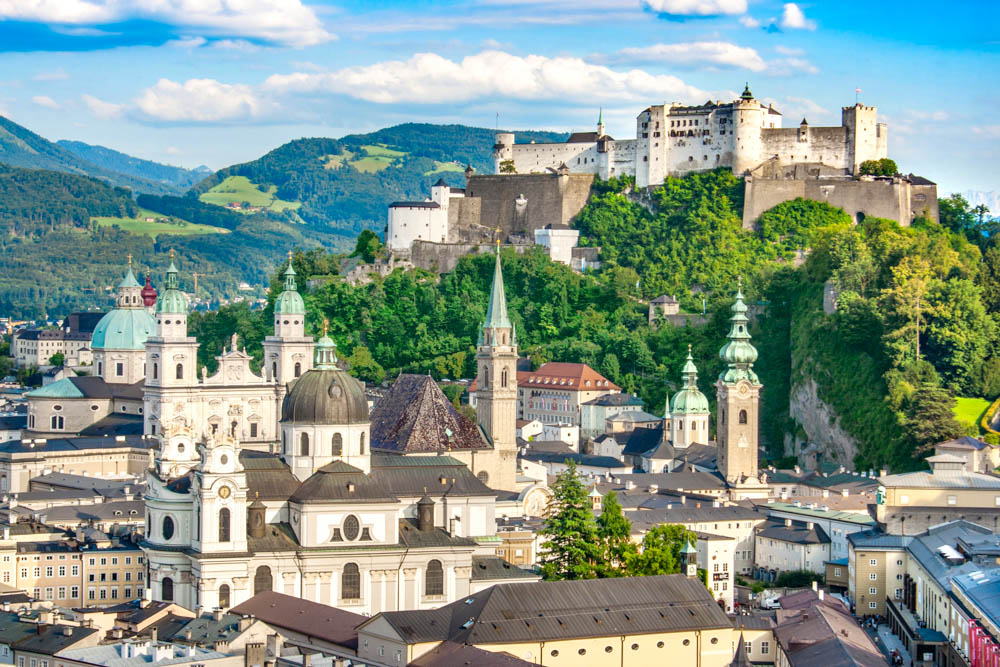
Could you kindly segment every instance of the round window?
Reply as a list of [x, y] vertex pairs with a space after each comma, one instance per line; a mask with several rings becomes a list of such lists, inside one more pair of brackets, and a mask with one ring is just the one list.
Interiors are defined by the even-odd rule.
[[584, 648], [582, 648], [578, 650], [578, 654], [582, 656], [582, 655], [586, 655], [586, 649]]
[[634, 650], [638, 650], [639, 646], [636, 642], [631, 645], [631, 649]]
[[344, 521], [343, 526], [343, 533], [345, 538], [350, 541], [356, 540], [360, 532], [360, 524], [358, 518], [354, 515], [348, 515]]
[[552, 650], [550, 654], [552, 657], [556, 657], [559, 655], [559, 651], [557, 650]]
[[60, 411], [62, 410], [62, 406], [60, 405], [54, 405], [53, 408], [54, 411]]
[[177, 447], [177, 449], [179, 453], [183, 453], [185, 451], [185, 447], [184, 443], [179, 443]]
[[162, 535], [164, 540], [169, 540], [173, 537], [175, 528], [174, 523], [171, 517], [167, 516], [168, 517], [164, 517], [162, 524]]
[[712, 637], [710, 641], [711, 644], [717, 644], [718, 642], [718, 637]]
[[605, 647], [605, 652], [608, 653], [612, 653], [613, 651], [613, 647], [609, 645]]
[[97, 412], [100, 408], [99, 406], [95, 404], [96, 405], [91, 405], [90, 408], [93, 411]]
[[[683, 645], [685, 646], [689, 646], [690, 644], [690, 639], [684, 639], [683, 641]], [[663, 643], [661, 641], [658, 645], [658, 647], [662, 648], [663, 647]]]
[[225, 466], [228, 462], [228, 455], [224, 454], [222, 454], [220, 458], [220, 464]]

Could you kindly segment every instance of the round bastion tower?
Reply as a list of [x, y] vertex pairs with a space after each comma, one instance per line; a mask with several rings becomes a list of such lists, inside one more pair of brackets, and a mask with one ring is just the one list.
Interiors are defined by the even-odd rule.
[[502, 162], [514, 159], [513, 150], [516, 136], [512, 133], [501, 132], [496, 134], [496, 142], [493, 149], [494, 165], [494, 174], [500, 174], [500, 166]]
[[762, 140], [763, 114], [767, 112], [758, 101], [754, 98], [747, 84], [740, 98], [734, 101], [732, 118], [734, 139], [732, 171], [734, 175], [741, 176], [748, 170], [757, 166], [762, 160]]

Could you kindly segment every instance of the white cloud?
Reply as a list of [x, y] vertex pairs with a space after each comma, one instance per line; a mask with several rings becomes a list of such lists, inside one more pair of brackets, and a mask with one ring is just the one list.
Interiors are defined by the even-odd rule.
[[456, 62], [430, 52], [417, 54], [405, 61], [387, 61], [365, 66], [351, 67], [328, 73], [297, 73], [270, 76], [264, 83], [264, 90], [274, 93], [326, 93], [343, 94], [376, 103], [442, 103], [466, 101], [486, 97], [502, 97], [526, 100], [573, 99], [586, 101], [632, 99], [636, 100], [667, 99], [699, 101], [710, 95], [674, 76], [653, 74], [637, 69], [618, 71], [573, 57], [518, 56], [499, 51], [484, 51]]
[[196, 36], [191, 37], [184, 37], [166, 42], [165, 46], [176, 48], [189, 49], [194, 49], [204, 45], [208, 42], [204, 37]]
[[748, 69], [752, 71], [764, 71], [767, 65], [755, 49], [725, 42], [692, 42], [690, 43], [658, 44], [646, 47], [634, 47], [622, 49], [609, 59], [615, 62], [652, 63], [666, 63], [691, 66], [718, 65]]
[[43, 95], [39, 95], [32, 97], [32, 102], [36, 105], [51, 109], [59, 109], [60, 105], [54, 100], [51, 97]]
[[[38, 22], [63, 26], [78, 26], [99, 25], [134, 19], [158, 21], [176, 26], [196, 29], [211, 36], [236, 36], [293, 46], [311, 46], [336, 38], [326, 31], [313, 9], [302, 4], [301, 0], [9, 0], [0, 0], [0, 19]], [[84, 26], [73, 30], [89, 30]]]
[[809, 61], [805, 59], [789, 57], [790, 58], [781, 58], [773, 60], [768, 63], [768, 73], [778, 76], [787, 76], [795, 74], [819, 74], [819, 69]]
[[641, 0], [641, 4], [645, 8], [658, 13], [675, 15], [696, 16], [734, 15], [746, 13], [747, 9], [747, 0]]
[[251, 86], [240, 84], [227, 84], [211, 79], [190, 79], [182, 84], [164, 78], [142, 92], [135, 102], [139, 110], [153, 119], [170, 122], [218, 122], [222, 121], [259, 118], [272, 108], [272, 103], [258, 96]]
[[764, 102], [771, 104], [786, 117], [784, 127], [791, 127], [796, 126], [802, 117], [815, 119], [829, 116], [831, 112], [811, 99], [791, 96], [786, 96], [782, 102], [771, 98], [765, 98]]
[[786, 3], [783, 7], [782, 18], [781, 16], [780, 27], [787, 29], [797, 29], [816, 30], [816, 25], [815, 21], [807, 19], [801, 8], [796, 3]]
[[782, 55], [789, 56], [801, 56], [805, 54], [805, 50], [797, 48], [792, 48], [778, 45], [774, 47], [774, 51]]
[[37, 81], [50, 81], [65, 80], [69, 78], [69, 75], [62, 69], [60, 68], [55, 70], [43, 72], [40, 72], [32, 77], [32, 80]]
[[176, 146], [169, 146], [165, 149], [167, 154], [173, 156], [181, 154], [182, 151]]
[[940, 110], [934, 111], [924, 111], [910, 110], [908, 113], [910, 117], [917, 120], [943, 122], [951, 119], [953, 115], [948, 112]]
[[761, 22], [759, 20], [747, 15], [748, 16], [742, 16], [739, 20], [740, 24], [747, 28], [756, 28], [761, 26]]
[[85, 93], [81, 98], [84, 103], [93, 115], [100, 119], [114, 119], [120, 117], [124, 110], [123, 105], [107, 102]]
[[1000, 125], [987, 125], [985, 126], [974, 126], [972, 129], [975, 134], [992, 139], [1000, 138]]

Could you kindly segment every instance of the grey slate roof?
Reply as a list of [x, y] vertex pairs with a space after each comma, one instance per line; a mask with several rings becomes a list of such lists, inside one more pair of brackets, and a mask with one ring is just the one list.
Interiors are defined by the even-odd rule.
[[669, 473], [640, 473], [620, 476], [622, 480], [630, 480], [640, 487], [648, 487], [655, 484], [659, 489], [682, 492], [686, 491], [713, 490], [720, 490], [725, 488], [725, 482], [717, 473], [678, 471]]
[[335, 461], [318, 470], [303, 482], [289, 499], [291, 502], [303, 504], [312, 503], [394, 502], [396, 498], [388, 488], [360, 470], [341, 461]]
[[473, 556], [471, 576], [473, 581], [508, 579], [522, 579], [526, 577], [537, 576], [531, 571], [516, 566], [496, 556]]
[[54, 655], [79, 643], [87, 640], [87, 638], [100, 631], [98, 629], [58, 625], [56, 626], [49, 626], [47, 630], [41, 634], [35, 634], [26, 638], [17, 644], [17, 649], [30, 652], [48, 655]]
[[936, 447], [940, 447], [958, 449], [964, 449], [981, 450], [989, 447], [986, 443], [979, 439], [968, 436], [963, 436], [958, 438], [939, 443]]
[[91, 437], [97, 436], [112, 437], [119, 435], [141, 435], [143, 431], [143, 417], [137, 414], [123, 413], [112, 413], [100, 420], [80, 431], [80, 436]]
[[357, 649], [357, 636], [356, 627], [366, 620], [364, 616], [330, 606], [270, 591], [258, 594], [230, 610], [231, 614], [252, 616], [274, 627], [286, 629], [335, 644]]
[[242, 450], [239, 455], [240, 461], [244, 468], [249, 489], [249, 497], [258, 497], [263, 500], [286, 500], [295, 492], [299, 485], [299, 481], [295, 478], [288, 467], [278, 456], [249, 450]]
[[615, 469], [631, 469], [632, 466], [612, 457], [568, 452], [537, 451], [529, 449], [519, 456], [527, 460], [541, 462], [562, 463], [568, 460], [575, 462], [578, 466], [585, 466]]
[[388, 392], [374, 407], [371, 414], [371, 446], [373, 450], [406, 453], [429, 453], [454, 449], [467, 450], [492, 448], [476, 423], [458, 412], [429, 375], [400, 374]]
[[13, 440], [0, 444], [0, 453], [7, 453], [18, 454], [22, 453], [106, 449], [120, 449], [124, 448], [143, 449], [151, 449], [157, 446], [157, 442], [154, 438], [137, 435], [126, 435], [119, 439], [115, 437], [84, 437], [46, 438], [45, 442], [24, 444], [21, 440]]
[[399, 519], [399, 534], [400, 544], [408, 548], [458, 547], [471, 548], [475, 546], [475, 540], [454, 536], [442, 529], [437, 527], [426, 531], [420, 531], [417, 527], [417, 521], [410, 519]]
[[712, 502], [701, 502], [701, 507], [697, 507], [695, 502], [689, 497], [685, 505], [673, 505], [670, 509], [660, 510], [643, 510], [626, 512], [626, 516], [632, 523], [634, 528], [646, 527], [665, 523], [698, 523], [732, 521], [760, 520], [764, 519], [763, 515], [742, 506], [726, 506], [714, 507]]
[[508, 653], [491, 651], [449, 641], [445, 641], [407, 664], [411, 667], [467, 667], [472, 664], [481, 667], [526, 667], [536, 664], [527, 662]]
[[762, 537], [800, 545], [815, 544], [828, 544], [831, 540], [824, 530], [815, 523], [810, 529], [806, 522], [792, 521], [790, 526], [786, 526], [786, 521], [770, 519], [758, 529], [758, 534]]
[[638, 456], [657, 447], [663, 439], [664, 432], [662, 425], [654, 428], [636, 428], [630, 432], [624, 433], [614, 434], [615, 441], [624, 446], [623, 454]]
[[31, 478], [31, 482], [57, 487], [90, 491], [98, 489], [119, 488], [130, 485], [134, 490], [138, 490], [138, 482], [115, 479], [104, 479], [96, 477], [59, 472], [52, 472]]
[[229, 642], [239, 634], [239, 615], [229, 613], [222, 615], [221, 620], [216, 620], [214, 616], [209, 614], [188, 620], [178, 631], [169, 635], [159, 634], [162, 639], [168, 639], [196, 644], [212, 644], [219, 641]]
[[581, 405], [610, 407], [631, 406], [642, 406], [645, 404], [640, 399], [628, 393], [623, 392], [614, 394], [605, 394], [585, 402]]
[[134, 501], [116, 501], [86, 505], [70, 505], [56, 506], [37, 512], [44, 515], [45, 521], [64, 523], [70, 522], [105, 521], [120, 521], [140, 519], [144, 520], [145, 512], [145, 503], [141, 500]]
[[699, 580], [681, 575], [664, 575], [647, 577], [499, 584], [438, 609], [382, 613], [382, 617], [391, 624], [407, 643], [450, 640], [470, 644], [491, 644], [653, 633], [668, 631], [730, 629], [731, 623]]

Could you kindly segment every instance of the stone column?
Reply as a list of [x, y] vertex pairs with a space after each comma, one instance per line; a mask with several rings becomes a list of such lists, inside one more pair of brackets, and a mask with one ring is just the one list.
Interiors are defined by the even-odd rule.
[[301, 598], [317, 602], [322, 602], [318, 588], [319, 578], [318, 573], [308, 572], [303, 575], [302, 589]]
[[252, 591], [250, 590], [249, 577], [235, 577], [232, 579], [233, 589], [231, 595], [231, 605], [235, 606], [252, 597]]
[[368, 574], [370, 581], [370, 598], [367, 605], [370, 614], [374, 615], [383, 610], [385, 583], [383, 570], [370, 570]]
[[455, 578], [455, 599], [457, 600], [466, 597], [470, 594], [471, 574], [471, 566], [460, 566], [454, 568]]
[[335, 601], [332, 597], [331, 580], [331, 573], [327, 572], [321, 572], [317, 575], [319, 579], [318, 592], [318, 601], [323, 604], [335, 606]]
[[291, 596], [296, 596], [295, 586], [295, 582], [297, 578], [297, 572], [281, 572], [282, 586], [282, 593]]
[[417, 600], [415, 595], [416, 589], [416, 582], [417, 568], [403, 568], [403, 593], [401, 597], [403, 607], [402, 610], [412, 610], [417, 608]]
[[397, 570], [391, 569], [384, 570], [385, 590], [386, 595], [384, 611], [393, 611], [397, 610], [397, 600], [402, 598], [398, 589], [398, 575]]

